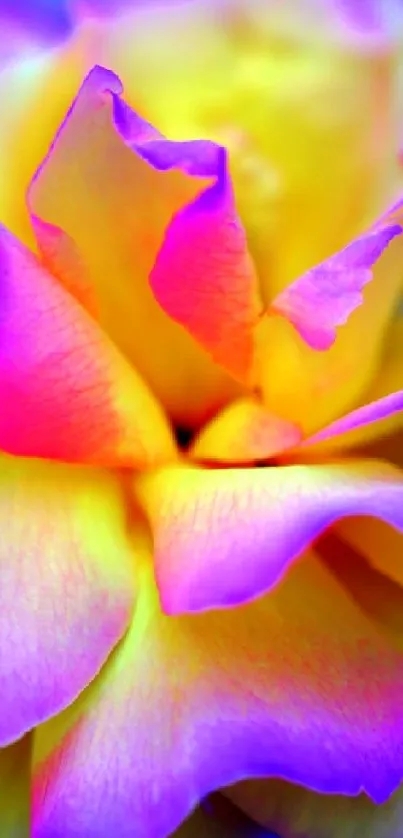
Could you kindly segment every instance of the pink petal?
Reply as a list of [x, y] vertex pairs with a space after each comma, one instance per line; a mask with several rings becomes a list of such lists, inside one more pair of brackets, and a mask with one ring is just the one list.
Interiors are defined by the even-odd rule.
[[375, 225], [340, 252], [332, 256], [320, 265], [313, 268], [290, 285], [275, 298], [271, 307], [271, 312], [283, 315], [291, 322], [305, 342], [314, 349], [321, 351], [329, 349], [336, 339], [336, 327], [345, 324], [351, 314], [363, 301], [363, 288], [372, 278], [372, 269], [391, 241], [402, 232], [402, 202], [399, 203]]
[[341, 464], [253, 469], [205, 470], [182, 467], [167, 468], [138, 479], [137, 487], [138, 495], [151, 522], [155, 548], [155, 571], [163, 609], [170, 614], [239, 605], [272, 588], [279, 580], [291, 564], [328, 525], [342, 517], [353, 515], [370, 515], [380, 518], [398, 529], [403, 530], [403, 474], [391, 466], [378, 462], [358, 462]]
[[1, 694], [0, 745], [7, 744], [73, 701], [96, 674], [123, 633], [130, 619], [135, 593], [133, 563], [123, 491], [116, 477], [106, 471], [45, 462], [10, 458], [3, 455], [0, 459], [0, 565], [1, 575], [0, 598], [0, 682]]
[[174, 445], [165, 417], [147, 387], [85, 311], [41, 264], [37, 258], [5, 229], [0, 227], [0, 402], [0, 448], [12, 454], [119, 466], [123, 465], [142, 466], [171, 458], [174, 454]]
[[253, 264], [247, 250], [246, 237], [237, 213], [228, 168], [226, 152], [222, 148], [214, 185], [208, 188], [197, 200], [177, 213], [167, 230], [164, 242], [150, 276], [151, 286], [156, 298], [167, 314], [187, 329], [210, 354], [215, 362], [221, 365], [241, 381], [248, 381], [253, 361], [253, 331], [262, 308]]

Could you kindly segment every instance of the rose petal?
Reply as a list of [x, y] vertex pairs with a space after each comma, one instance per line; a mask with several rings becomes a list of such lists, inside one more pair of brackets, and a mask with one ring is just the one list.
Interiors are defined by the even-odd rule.
[[272, 588], [294, 560], [330, 524], [340, 518], [352, 515], [377, 516], [403, 532], [403, 473], [385, 463], [358, 461], [341, 464], [302, 466], [298, 465], [258, 470], [246, 469], [205, 470], [181, 466], [163, 469], [156, 473], [139, 477], [136, 483], [137, 494], [151, 523], [155, 549], [155, 571], [163, 609], [168, 614], [238, 605]]
[[[280, 835], [302, 837], [307, 835], [313, 838], [355, 838], [360, 835], [370, 838], [398, 838], [403, 814], [403, 790], [402, 786], [385, 802], [377, 806], [363, 794], [353, 798], [323, 795], [279, 781], [254, 780], [237, 784], [225, 790], [225, 794], [259, 823], [270, 829], [277, 829]], [[357, 602], [361, 610], [380, 626], [399, 650], [403, 650], [403, 602], [401, 589], [385, 577], [382, 572], [371, 569], [360, 554], [331, 534], [320, 542], [319, 549], [322, 557], [337, 579], [345, 586], [353, 601]], [[378, 536], [373, 553], [383, 557], [383, 549], [388, 547], [387, 537], [383, 543]], [[401, 539], [400, 554], [395, 553], [396, 568], [401, 565]], [[351, 520], [351, 524], [357, 525], [362, 522]], [[371, 527], [369, 527], [369, 541], [371, 538]], [[342, 525], [336, 527], [339, 532]]]
[[145, 466], [174, 456], [174, 447], [170, 430], [160, 408], [144, 383], [81, 307], [40, 264], [37, 258], [4, 229], [0, 229], [0, 398], [2, 406], [0, 417], [0, 448], [14, 454], [111, 465]]
[[211, 355], [215, 362], [221, 365], [242, 382], [248, 382], [252, 368], [254, 350], [253, 331], [263, 307], [259, 294], [255, 270], [247, 249], [246, 236], [236, 212], [234, 196], [231, 185], [226, 154], [223, 148], [221, 158], [218, 164], [215, 183], [196, 200], [176, 215], [167, 230], [164, 241], [151, 274], [151, 286], [157, 300], [169, 316], [184, 326]]
[[29, 836], [30, 806], [30, 799], [31, 737], [27, 736], [9, 747], [0, 749], [0, 833], [3, 838], [24, 838]]
[[380, 803], [396, 788], [403, 775], [401, 694], [403, 683], [403, 658], [334, 577], [318, 560], [307, 556], [270, 595], [243, 608], [170, 619], [160, 613], [150, 571], [147, 583], [144, 578], [132, 627], [85, 698], [65, 714], [37, 730], [33, 808], [33, 837], [38, 838], [103, 838], [107, 836], [157, 838], [170, 834], [196, 803], [210, 791], [251, 776], [280, 776], [328, 793], [356, 794], [363, 788]]
[[245, 399], [234, 402], [226, 408], [205, 426], [194, 441], [188, 453], [191, 459], [198, 460], [237, 463], [248, 463], [258, 460], [265, 460], [289, 448], [297, 445], [301, 440], [301, 434], [298, 427], [272, 414], [257, 402]]
[[[79, 297], [88, 292], [88, 282], [92, 283], [94, 300], [101, 324], [140, 372], [179, 424], [200, 422], [227, 402], [239, 388], [226, 374], [213, 364], [207, 354], [186, 331], [171, 320], [156, 302], [149, 284], [149, 276], [173, 216], [204, 193], [218, 177], [223, 150], [210, 142], [177, 143], [166, 141], [121, 100], [121, 83], [113, 73], [96, 67], [84, 82], [47, 156], [32, 182], [28, 199], [39, 246], [46, 261], [52, 250], [53, 266], [57, 260], [63, 278], [71, 273], [70, 264], [79, 261], [86, 274], [78, 279]], [[47, 225], [59, 232], [63, 253], [57, 251], [57, 232], [53, 236], [50, 248], [45, 236]], [[242, 261], [246, 256], [241, 248], [233, 257]], [[68, 243], [74, 243], [75, 253], [68, 257]]]
[[0, 675], [2, 710], [0, 721], [0, 744], [7, 744], [70, 703], [95, 675], [123, 633], [129, 621], [134, 598], [134, 575], [122, 488], [112, 474], [88, 468], [4, 457], [0, 458], [0, 646], [1, 650]]
[[284, 316], [291, 322], [305, 342], [314, 349], [322, 351], [329, 349], [336, 339], [336, 327], [345, 324], [351, 314], [363, 301], [363, 288], [372, 278], [372, 269], [391, 241], [402, 233], [403, 201], [399, 212], [394, 209], [392, 222], [386, 218], [381, 226], [375, 226], [340, 252], [332, 256], [320, 265], [313, 268], [281, 292], [275, 299], [271, 307], [273, 312]]
[[319, 442], [326, 441], [335, 437], [349, 432], [390, 417], [403, 411], [403, 390], [400, 390], [376, 401], [365, 405], [340, 418], [304, 441], [300, 447], [305, 447]]

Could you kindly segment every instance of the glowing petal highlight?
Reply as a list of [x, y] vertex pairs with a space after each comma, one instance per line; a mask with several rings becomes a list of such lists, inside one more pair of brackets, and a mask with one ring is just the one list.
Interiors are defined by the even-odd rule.
[[129, 622], [135, 594], [135, 580], [123, 491], [117, 479], [109, 473], [89, 468], [4, 457], [0, 460], [0, 556], [1, 576], [0, 599], [0, 626], [2, 710], [0, 721], [0, 744], [7, 744], [72, 701], [96, 674]]
[[267, 459], [301, 442], [301, 433], [298, 427], [272, 414], [257, 402], [245, 399], [235, 402], [227, 407], [204, 428], [196, 438], [189, 451], [189, 456], [195, 460], [214, 461], [234, 463], [250, 463], [254, 461]]
[[120, 466], [124, 465], [143, 466], [172, 458], [175, 451], [169, 428], [161, 410], [143, 382], [84, 310], [41, 265], [37, 258], [4, 229], [0, 228], [0, 447], [11, 454]]
[[250, 469], [207, 470], [178, 467], [163, 469], [155, 474], [140, 476], [136, 482], [137, 493], [151, 522], [155, 549], [155, 571], [163, 609], [168, 614], [238, 605], [273, 587], [291, 564], [327, 526], [342, 517], [353, 515], [370, 515], [378, 517], [403, 531], [403, 473], [385, 463], [358, 461], [344, 464], [305, 466], [299, 465], [257, 470]]
[[110, 836], [146, 838], [170, 835], [199, 799], [215, 789], [251, 776], [280, 776], [324, 792], [355, 794], [363, 788], [380, 803], [399, 785], [403, 772], [401, 694], [403, 683], [403, 657], [345, 591], [342, 584], [316, 558], [306, 556], [271, 594], [243, 608], [169, 619], [160, 613], [151, 571], [143, 579], [132, 627], [86, 696], [69, 711], [37, 730], [33, 808], [33, 838], [106, 838]]
[[[52, 258], [51, 266], [72, 291], [71, 264], [76, 266], [74, 281], [79, 299], [89, 298], [91, 310], [96, 311], [101, 324], [142, 375], [178, 423], [189, 425], [203, 421], [228, 401], [240, 387], [213, 363], [208, 355], [186, 331], [165, 314], [155, 299], [149, 284], [149, 277], [164, 240], [165, 233], [175, 215], [194, 204], [217, 181], [221, 168], [223, 149], [211, 142], [170, 142], [125, 104], [121, 97], [122, 85], [112, 72], [97, 66], [86, 78], [63, 123], [49, 152], [31, 183], [28, 201], [39, 247], [46, 261]], [[245, 260], [245, 254], [240, 245], [233, 259]], [[226, 193], [231, 189], [225, 180]]]

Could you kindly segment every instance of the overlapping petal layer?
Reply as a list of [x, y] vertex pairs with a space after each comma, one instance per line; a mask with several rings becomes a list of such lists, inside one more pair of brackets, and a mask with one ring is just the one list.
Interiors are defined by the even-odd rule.
[[2, 456], [0, 460], [0, 649], [0, 679], [2, 710], [0, 721], [0, 745], [9, 743], [40, 722], [69, 704], [97, 673], [129, 622], [135, 595], [135, 572], [123, 493], [117, 478], [106, 471]]
[[258, 775], [281, 776], [320, 791], [355, 794], [364, 789], [380, 803], [397, 787], [403, 773], [401, 690], [403, 685], [403, 658], [376, 624], [363, 611], [329, 569], [314, 557], [305, 556], [271, 594], [243, 608], [170, 618], [160, 612], [151, 572], [145, 571], [131, 628], [95, 683], [72, 709], [37, 730], [33, 836], [37, 838], [103, 838], [115, 834], [122, 838], [161, 838], [168, 835], [207, 792], [244, 778]]
[[[283, 313], [288, 317], [266, 317], [261, 319], [256, 334], [257, 356], [256, 380], [260, 380], [263, 397], [268, 409], [288, 420], [298, 422], [306, 435], [311, 434], [363, 401], [381, 367], [383, 350], [401, 293], [403, 278], [401, 267], [403, 240], [399, 234], [400, 222], [391, 212], [388, 222], [384, 217], [364, 235], [358, 238], [345, 249], [297, 280], [281, 295], [288, 301]], [[319, 341], [328, 340], [336, 325], [341, 309], [346, 314], [350, 312], [348, 323], [338, 330], [337, 341], [324, 352], [312, 348]], [[371, 279], [371, 268], [375, 258], [379, 259], [373, 270], [373, 280], [365, 289], [363, 301], [359, 306], [358, 285]], [[351, 270], [348, 263], [350, 253], [359, 260], [359, 268]], [[337, 295], [341, 286], [347, 291], [345, 297]], [[296, 324], [306, 343], [294, 329], [292, 322]], [[390, 236], [397, 238], [384, 250]], [[335, 280], [333, 265], [341, 265], [335, 272], [339, 277]], [[402, 388], [401, 380], [390, 390]], [[354, 283], [353, 276], [359, 282], [352, 294]], [[333, 293], [337, 298], [337, 305], [331, 298]], [[314, 315], [314, 308], [318, 308], [316, 321]], [[274, 299], [273, 312], [278, 303]], [[384, 390], [379, 396], [388, 395]]]
[[388, 464], [374, 461], [304, 466], [298, 465], [259, 470], [253, 469], [205, 470], [181, 466], [164, 469], [150, 475], [140, 476], [136, 482], [136, 492], [151, 522], [154, 540], [156, 578], [164, 611], [172, 614], [240, 604], [273, 587], [294, 560], [323, 530], [337, 519], [352, 515], [376, 516], [403, 531], [403, 484], [401, 472]]
[[9, 453], [24, 456], [36, 456], [117, 466], [126, 465], [143, 467], [172, 458], [175, 450], [169, 427], [162, 411], [145, 384], [86, 312], [62, 287], [30, 251], [3, 228], [0, 232], [0, 287], [1, 301], [0, 324], [0, 448]]
[[[237, 385], [209, 359], [208, 355], [185, 330], [172, 321], [158, 305], [149, 286], [149, 276], [171, 220], [180, 211], [192, 216], [193, 232], [201, 238], [215, 236], [215, 228], [227, 227], [231, 241], [226, 252], [222, 234], [212, 243], [205, 257], [203, 280], [209, 271], [220, 272], [220, 286], [212, 303], [227, 292], [230, 278], [237, 274], [243, 282], [246, 245], [233, 207], [229, 209], [230, 189], [228, 178], [222, 170], [222, 148], [208, 142], [169, 143], [127, 107], [120, 98], [121, 84], [113, 73], [97, 67], [85, 81], [48, 155], [33, 181], [28, 196], [40, 248], [45, 252], [50, 250], [43, 237], [44, 223], [62, 230], [64, 259], [66, 255], [66, 242], [73, 241], [81, 260], [93, 283], [100, 321], [118, 345], [130, 358], [177, 421], [182, 424], [200, 421], [228, 400], [237, 390]], [[231, 305], [234, 309], [233, 321], [237, 321], [239, 294], [223, 299], [217, 332], [218, 315], [209, 306], [201, 330], [219, 346], [221, 342], [224, 317], [231, 321]], [[185, 264], [191, 255], [186, 249], [186, 238], [182, 237], [175, 267], [181, 259], [183, 271], [196, 283], [195, 263]], [[199, 207], [209, 200], [210, 186], [217, 198], [214, 219], [207, 213], [197, 215]], [[176, 276], [168, 275], [166, 281], [173, 284]], [[232, 236], [236, 223], [239, 231]], [[241, 357], [239, 365], [248, 363]], [[244, 292], [250, 295], [249, 285]]]

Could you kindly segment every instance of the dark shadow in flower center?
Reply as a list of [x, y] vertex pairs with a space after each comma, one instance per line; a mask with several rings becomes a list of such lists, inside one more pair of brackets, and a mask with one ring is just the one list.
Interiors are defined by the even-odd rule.
[[185, 452], [191, 444], [195, 436], [195, 429], [189, 428], [182, 426], [176, 426], [174, 430], [177, 444], [180, 450]]

